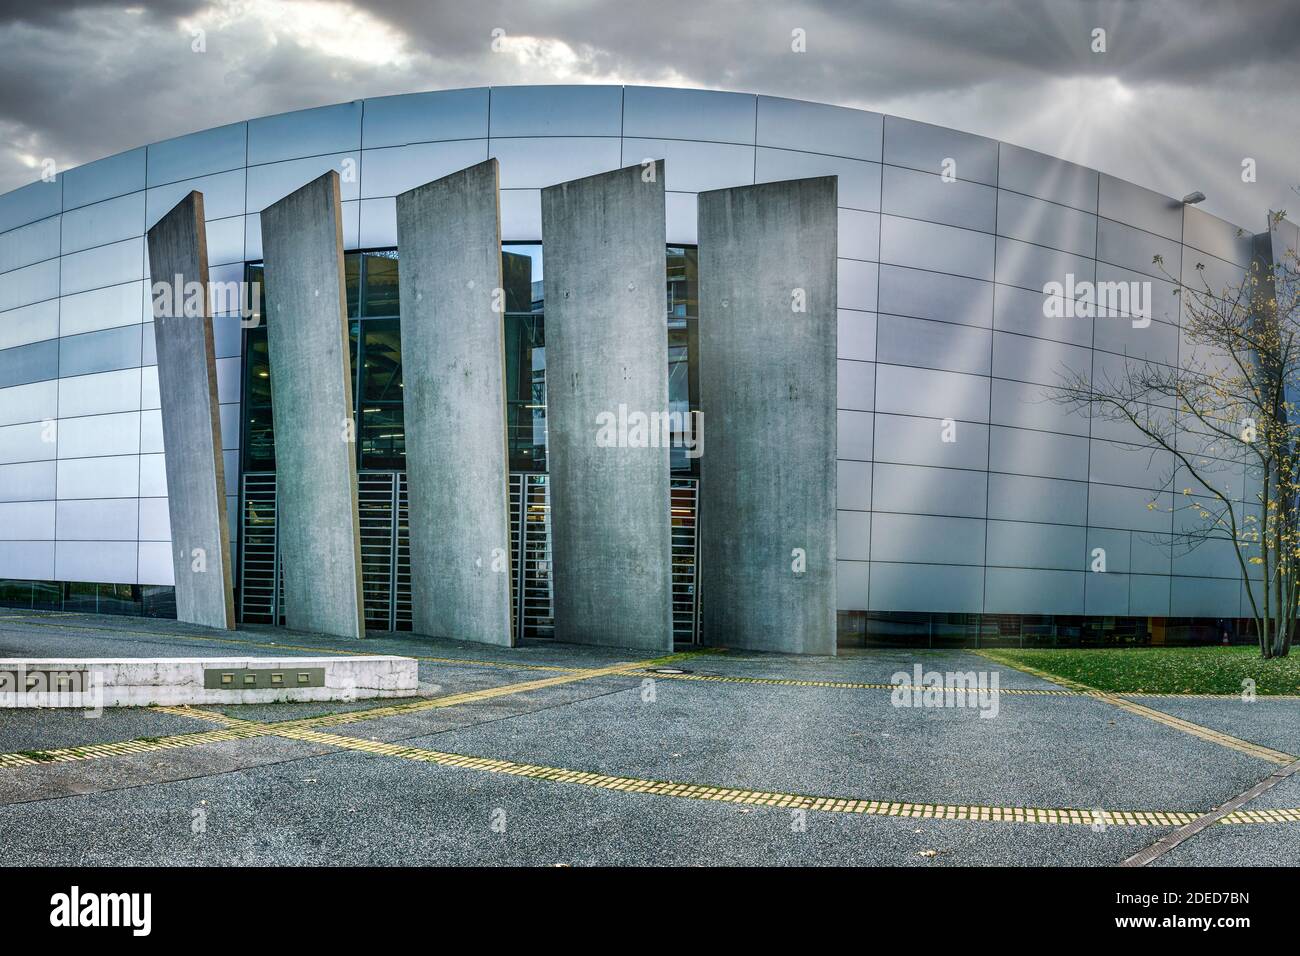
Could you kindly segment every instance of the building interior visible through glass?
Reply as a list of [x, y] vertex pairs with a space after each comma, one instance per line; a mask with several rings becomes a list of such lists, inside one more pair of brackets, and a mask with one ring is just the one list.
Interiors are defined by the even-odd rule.
[[[359, 469], [404, 471], [405, 453], [397, 251], [389, 250], [345, 254], [345, 278]], [[534, 243], [506, 244], [503, 249], [504, 323], [507, 426], [511, 472], [546, 472], [546, 376], [542, 245]], [[667, 247], [666, 299], [669, 407], [674, 422], [689, 421], [690, 412], [698, 410], [697, 339], [697, 250], [693, 247]], [[258, 324], [245, 332], [243, 470], [248, 473], [275, 471], [270, 368], [264, 312], [260, 298], [256, 306]], [[697, 474], [698, 458], [690, 458], [680, 436], [674, 435], [671, 458], [673, 472], [682, 475]], [[248, 266], [250, 280], [265, 293], [261, 263]]]

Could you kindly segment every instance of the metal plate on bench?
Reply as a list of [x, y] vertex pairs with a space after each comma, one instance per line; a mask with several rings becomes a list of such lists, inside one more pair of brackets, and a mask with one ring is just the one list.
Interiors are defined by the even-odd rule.
[[325, 669], [321, 666], [300, 668], [204, 668], [204, 689], [229, 690], [287, 689], [294, 688], [319, 688], [325, 686]]

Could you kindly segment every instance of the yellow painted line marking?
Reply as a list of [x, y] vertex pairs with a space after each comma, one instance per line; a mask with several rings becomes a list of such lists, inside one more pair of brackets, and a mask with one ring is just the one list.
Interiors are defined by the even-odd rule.
[[1259, 809], [1253, 810], [1241, 809], [1227, 815], [1218, 822], [1224, 824], [1271, 823], [1287, 823], [1300, 822], [1300, 808], [1279, 809]]
[[992, 661], [1039, 678], [1059, 686], [1064, 687], [1084, 695], [1103, 693], [1097, 689], [1085, 684], [1063, 677], [1046, 672], [1015, 660], [1005, 659], [992, 651], [977, 649], [970, 652]]
[[182, 705], [170, 706], [158, 705], [147, 708], [152, 711], [196, 719], [219, 722], [231, 726], [274, 726], [273, 722], [249, 721], [191, 705]]
[[271, 726], [242, 722], [238, 724], [214, 730], [155, 738], [143, 738], [119, 742], [99, 743], [70, 747], [5, 754], [0, 754], [0, 768], [71, 762], [187, 748], [204, 745], [271, 735], [275, 733]]
[[[507, 775], [620, 792], [682, 799], [827, 812], [926, 819], [1066, 825], [1143, 827], [1188, 825], [1201, 815], [1193, 812], [930, 804], [756, 790], [612, 775], [452, 753], [321, 732], [292, 722], [269, 724], [251, 722], [193, 708], [157, 708], [161, 711], [228, 724], [222, 730], [22, 753], [0, 754], [0, 769], [141, 754], [260, 737], [275, 737], [377, 756], [398, 758], [453, 768]], [[1290, 809], [1239, 810], [1223, 818], [1220, 823], [1300, 823], [1300, 808]]]
[[1163, 725], [1264, 760], [1281, 765], [1290, 764], [1296, 760], [1294, 756], [1226, 734], [1114, 695], [1097, 691], [1096, 696], [1128, 712], [1150, 719]]
[[[571, 671], [555, 676], [442, 696], [285, 721], [271, 722], [266, 725], [281, 728], [308, 728], [340, 726], [359, 722], [458, 706], [606, 676], [638, 676], [648, 667], [681, 661], [706, 651], [687, 651], [653, 659]], [[159, 706], [151, 709], [164, 713], [231, 724], [243, 724], [248, 722], [203, 708], [182, 706]]]
[[[850, 682], [823, 680], [766, 678], [732, 675], [678, 674], [643, 671], [643, 676], [676, 680], [767, 685], [776, 686], [809, 687], [854, 690], [940, 690], [940, 688], [919, 687], [909, 684]], [[1083, 696], [1079, 692], [1056, 688], [999, 688], [995, 689], [978, 689], [980, 693], [1047, 696]], [[948, 692], [967, 688], [942, 688]], [[969, 688], [972, 692], [978, 688]]]
[[[889, 683], [839, 681], [820, 679], [772, 678], [737, 675], [709, 674], [680, 674], [664, 673], [647, 670], [641, 676], [674, 680], [716, 683], [733, 683], [789, 687], [801, 687], [855, 690], [891, 690], [925, 691], [939, 689], [908, 684], [900, 685]], [[1101, 692], [1079, 685], [1077, 690], [1064, 687], [1044, 688], [1015, 688], [981, 689], [980, 693], [988, 693], [1025, 696], [1076, 697], [1091, 697]], [[1112, 695], [1126, 699], [1159, 698], [1239, 700], [1240, 694], [1184, 694], [1133, 692]], [[1264, 695], [1260, 700], [1300, 700], [1300, 695]], [[1042, 672], [1035, 672], [1034, 676], [1055, 680], [1060, 679]], [[945, 688], [948, 692], [954, 688]]]
[[1077, 681], [1051, 674], [1020, 662], [1003, 658], [987, 651], [976, 649], [975, 653], [997, 663], [1017, 669], [1036, 677], [1056, 683], [1139, 716], [1149, 719], [1162, 725], [1263, 760], [1282, 765], [1293, 763], [1297, 757], [1241, 739], [1165, 713], [1138, 703], [1131, 699], [1114, 693], [1102, 691]]
[[421, 700], [280, 723], [275, 726], [312, 728], [337, 726], [369, 720], [458, 706], [608, 676], [635, 676], [648, 667], [683, 660], [701, 652], [691, 651], [646, 661], [620, 663], [604, 667], [580, 670], [540, 679]]
[[1177, 826], [1194, 821], [1199, 814], [1179, 811], [1137, 811], [926, 804], [731, 788], [674, 781], [643, 779], [435, 751], [396, 743], [377, 742], [299, 728], [276, 729], [277, 735], [304, 742], [332, 746], [346, 750], [464, 769], [616, 791], [674, 798], [827, 812], [917, 818], [1066, 825]]
[[[0, 754], [0, 769], [137, 754], [268, 736], [332, 746], [339, 749], [610, 790], [696, 800], [849, 813], [916, 818], [1052, 824], [1142, 826], [1184, 826], [1196, 820], [1201, 814], [1178, 811], [1131, 811], [926, 804], [763, 791], [641, 779], [462, 755], [319, 732], [313, 728], [334, 726], [429, 709], [450, 707], [604, 676], [642, 676], [648, 667], [691, 657], [698, 652], [685, 652], [647, 661], [624, 663], [525, 682], [409, 703], [274, 723], [250, 722], [201, 708], [182, 706], [152, 708], [156, 711], [223, 724], [220, 730], [47, 750]], [[1181, 720], [1072, 681], [1082, 695], [1094, 697], [1197, 736], [1269, 760], [1291, 763], [1293, 758]], [[1300, 822], [1300, 809], [1234, 811], [1218, 822], [1226, 824]], [[746, 678], [741, 681], [768, 683], [770, 679]], [[656, 675], [668, 677], [691, 677], [696, 675]]]
[[[889, 683], [853, 682], [813, 679], [769, 678], [735, 675], [701, 674], [676, 674], [645, 671], [644, 676], [674, 680], [838, 689], [853, 690], [896, 690], [923, 691], [937, 689], [912, 685], [898, 685]], [[1091, 697], [1101, 692], [1078, 686], [1082, 689], [1052, 688], [1004, 688], [983, 690], [979, 692], [1024, 696]], [[1126, 699], [1160, 698], [1187, 699], [1240, 700], [1239, 694], [1193, 694], [1126, 692], [1112, 695]], [[1300, 700], [1300, 695], [1262, 695], [1258, 700]], [[1033, 676], [1061, 680], [1042, 671]]]
[[6, 754], [0, 754], [0, 768], [7, 769], [23, 766], [34, 765], [43, 762], [24, 753], [8, 753]]

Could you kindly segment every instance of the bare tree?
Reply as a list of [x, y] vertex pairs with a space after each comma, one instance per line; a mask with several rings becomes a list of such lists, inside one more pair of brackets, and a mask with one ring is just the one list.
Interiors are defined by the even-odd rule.
[[[1176, 367], [1125, 357], [1120, 372], [1091, 375], [1066, 371], [1048, 395], [1054, 402], [1099, 419], [1126, 425], [1144, 437], [1152, 454], [1167, 453], [1174, 463], [1165, 486], [1184, 501], [1186, 522], [1174, 531], [1181, 546], [1191, 549], [1216, 539], [1230, 541], [1241, 571], [1263, 658], [1284, 657], [1290, 652], [1300, 596], [1300, 419], [1296, 402], [1300, 397], [1300, 304], [1297, 250], [1293, 247], [1274, 260], [1272, 238], [1296, 234], [1283, 213], [1271, 213], [1268, 233], [1255, 239], [1256, 254], [1242, 282], [1214, 288], [1203, 263], [1196, 263], [1190, 282], [1169, 274], [1160, 255], [1152, 260], [1174, 284], [1174, 294], [1181, 297], [1183, 344]], [[1239, 480], [1244, 471], [1246, 489], [1240, 501], [1226, 478]], [[1098, 315], [1096, 321], [1127, 321]]]

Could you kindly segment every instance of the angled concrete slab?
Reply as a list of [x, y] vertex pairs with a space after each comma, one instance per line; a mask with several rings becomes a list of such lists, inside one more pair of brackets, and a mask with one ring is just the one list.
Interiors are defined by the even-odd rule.
[[701, 460], [700, 507], [701, 632], [706, 643], [764, 650], [833, 655], [836, 649], [836, 326], [837, 180], [833, 176], [701, 192], [698, 205], [701, 411], [707, 439]]
[[364, 637], [354, 413], [348, 341], [338, 173], [332, 171], [261, 211], [265, 291], [277, 472], [277, 530], [284, 581], [286, 623], [289, 628], [352, 638]]
[[402, 194], [396, 199], [399, 254], [407, 476], [408, 483], [413, 630], [419, 634], [509, 646], [514, 643], [511, 625], [510, 544], [504, 361], [504, 313], [497, 160], [492, 159]]
[[640, 433], [619, 427], [611, 447], [607, 425], [668, 412], [663, 162], [651, 167], [635, 166], [550, 187], [542, 190], [542, 228], [546, 262], [547, 452], [550, 476], [555, 634], [559, 641], [671, 650], [671, 553], [669, 449], [655, 427]]
[[202, 194], [192, 191], [147, 232], [150, 272], [154, 284], [153, 307], [177, 619], [184, 622], [226, 629], [235, 628], [232, 563], [226, 501], [212, 321], [210, 312], [208, 259]]

